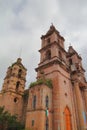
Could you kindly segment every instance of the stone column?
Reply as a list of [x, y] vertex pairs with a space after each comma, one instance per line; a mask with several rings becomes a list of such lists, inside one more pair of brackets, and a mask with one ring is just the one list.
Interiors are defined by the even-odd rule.
[[84, 89], [84, 93], [85, 105], [86, 113], [87, 111], [87, 89]]
[[53, 130], [60, 130], [60, 96], [59, 98], [60, 94], [59, 87], [58, 77], [55, 77], [53, 80], [53, 98], [52, 96], [53, 100]]
[[81, 92], [79, 87], [79, 83], [77, 81], [74, 85], [75, 93], [77, 106], [78, 117], [77, 120], [79, 120], [79, 126], [80, 130], [85, 130], [86, 129], [86, 125], [84, 119], [84, 115], [83, 115], [85, 111], [84, 110], [83, 102]]

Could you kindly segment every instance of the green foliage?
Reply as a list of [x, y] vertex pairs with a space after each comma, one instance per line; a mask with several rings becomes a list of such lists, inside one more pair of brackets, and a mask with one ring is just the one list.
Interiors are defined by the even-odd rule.
[[48, 86], [50, 88], [52, 88], [52, 81], [49, 79], [39, 79], [35, 82], [33, 82], [30, 84], [30, 88], [35, 86], [38, 85], [44, 84]]
[[53, 80], [47, 79], [45, 83], [48, 87], [52, 88], [52, 81]]
[[21, 123], [17, 121], [17, 116], [13, 115], [12, 115], [7, 111], [4, 110], [4, 107], [0, 107], [0, 130], [3, 129], [1, 130], [14, 129], [16, 128], [16, 130], [22, 130], [24, 127]]

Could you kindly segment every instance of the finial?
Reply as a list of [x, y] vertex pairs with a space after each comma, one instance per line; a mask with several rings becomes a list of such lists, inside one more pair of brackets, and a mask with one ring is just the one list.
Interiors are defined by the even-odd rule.
[[22, 59], [20, 58], [18, 58], [17, 61], [19, 63], [21, 63]]
[[56, 27], [52, 24], [54, 23], [51, 23], [50, 29], [54, 30], [55, 28]]

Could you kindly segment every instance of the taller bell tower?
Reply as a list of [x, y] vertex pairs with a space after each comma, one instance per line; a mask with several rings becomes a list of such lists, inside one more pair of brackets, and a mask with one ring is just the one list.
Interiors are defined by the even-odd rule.
[[[53, 68], [53, 65], [56, 64], [61, 64], [62, 67], [66, 69], [67, 69], [66, 63], [67, 65], [66, 56], [66, 52], [64, 48], [64, 41], [65, 41], [64, 39], [56, 29], [53, 25], [51, 25], [49, 30], [48, 31], [44, 36], [43, 34], [41, 38], [42, 42], [41, 45], [41, 49], [39, 50], [40, 54], [40, 62], [38, 66], [38, 68], [36, 68], [37, 73], [38, 71], [37, 76], [38, 79], [41, 75], [41, 72], [44, 71], [44, 75], [45, 73], [48, 77], [48, 71], [45, 71], [46, 67], [47, 69], [49, 65], [51, 67]], [[51, 68], [50, 71], [51, 72], [52, 72]]]

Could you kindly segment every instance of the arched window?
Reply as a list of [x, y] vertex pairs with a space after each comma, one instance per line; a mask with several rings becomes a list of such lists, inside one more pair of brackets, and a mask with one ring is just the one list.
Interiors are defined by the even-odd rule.
[[71, 121], [71, 116], [70, 111], [68, 107], [66, 107], [64, 112], [65, 118], [65, 122], [66, 130], [72, 130]]
[[20, 81], [17, 81], [16, 84], [16, 89], [17, 91], [20, 85]]
[[50, 42], [50, 38], [48, 38], [47, 41], [48, 45]]
[[45, 100], [46, 108], [48, 108], [49, 104], [49, 97], [47, 95]]
[[49, 122], [47, 117], [46, 122], [46, 130], [49, 130]]
[[72, 59], [69, 59], [69, 64], [72, 65]]
[[32, 126], [34, 126], [34, 120], [32, 120]]
[[18, 72], [18, 77], [21, 78], [22, 70], [20, 68]]
[[62, 59], [62, 55], [60, 51], [59, 52], [59, 58]]
[[49, 60], [51, 59], [51, 51], [49, 49], [46, 53], [46, 59], [50, 59]]
[[37, 108], [36, 107], [36, 95], [34, 95], [33, 98], [33, 109]]

